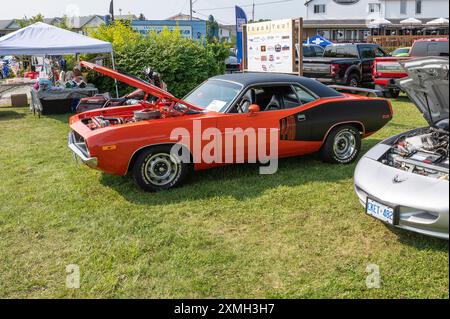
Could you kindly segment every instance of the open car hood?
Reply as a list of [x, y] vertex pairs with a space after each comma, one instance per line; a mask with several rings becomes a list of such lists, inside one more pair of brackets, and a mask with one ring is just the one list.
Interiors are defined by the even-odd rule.
[[110, 77], [120, 82], [122, 82], [138, 89], [140, 89], [149, 94], [158, 98], [168, 100], [177, 103], [181, 104], [193, 110], [198, 111], [204, 111], [204, 109], [200, 108], [180, 99], [177, 98], [170, 93], [155, 86], [143, 80], [138, 78], [131, 75], [122, 74], [116, 70], [101, 66], [88, 62], [83, 61], [79, 64], [84, 67]]
[[416, 105], [423, 114], [430, 126], [434, 126], [440, 121], [449, 118], [449, 58], [430, 57], [426, 58], [400, 62], [407, 72], [409, 77], [399, 80], [399, 85]]

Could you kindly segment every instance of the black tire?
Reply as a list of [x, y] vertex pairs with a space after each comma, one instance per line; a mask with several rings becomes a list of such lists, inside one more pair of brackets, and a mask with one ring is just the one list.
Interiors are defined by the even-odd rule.
[[[171, 154], [171, 146], [166, 145], [164, 146], [157, 146], [144, 150], [137, 158], [134, 163], [132, 171], [132, 175], [135, 182], [140, 188], [147, 192], [158, 192], [181, 186], [188, 178], [192, 170], [192, 165], [182, 160], [180, 154]], [[159, 171], [156, 175], [155, 171]], [[164, 179], [165, 175], [168, 178]]]
[[390, 90], [385, 92], [385, 94], [384, 94], [386, 98], [398, 99], [399, 95], [400, 95], [400, 91], [398, 90], [390, 89]]
[[359, 87], [360, 84], [360, 80], [358, 75], [354, 73], [353, 73], [349, 75], [347, 79], [346, 85], [350, 87]]
[[321, 157], [324, 162], [335, 164], [348, 164], [353, 163], [357, 159], [361, 149], [361, 142], [362, 144], [361, 134], [355, 126], [348, 125], [344, 125], [335, 128], [330, 132], [321, 150]]

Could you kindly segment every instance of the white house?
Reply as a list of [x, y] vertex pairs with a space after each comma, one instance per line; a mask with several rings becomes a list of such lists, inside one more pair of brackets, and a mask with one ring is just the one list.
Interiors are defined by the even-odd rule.
[[319, 33], [333, 40], [352, 41], [363, 40], [372, 33], [371, 22], [378, 19], [386, 19], [390, 21], [390, 25], [382, 26], [376, 31], [385, 34], [401, 34], [405, 26], [400, 24], [400, 21], [408, 18], [415, 18], [421, 20], [424, 28], [427, 21], [441, 17], [448, 18], [449, 14], [449, 0], [306, 0], [307, 11], [305, 25], [308, 30], [308, 35]]

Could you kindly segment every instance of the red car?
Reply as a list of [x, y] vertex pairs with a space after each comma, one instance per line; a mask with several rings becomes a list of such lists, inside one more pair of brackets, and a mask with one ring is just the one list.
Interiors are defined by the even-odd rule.
[[122, 176], [131, 173], [137, 184], [146, 191], [159, 191], [181, 185], [193, 171], [240, 162], [261, 162], [266, 164], [281, 158], [320, 152], [324, 161], [333, 163], [348, 164], [357, 158], [361, 148], [361, 140], [376, 132], [392, 119], [393, 112], [389, 100], [341, 93], [314, 80], [292, 75], [254, 73], [224, 75], [211, 78], [201, 85], [182, 100], [152, 85], [134, 77], [125, 75], [110, 69], [83, 62], [83, 66], [126, 83], [156, 97], [158, 101], [151, 103], [144, 101], [137, 105], [94, 110], [73, 116], [70, 120], [69, 148], [87, 165], [107, 173]]

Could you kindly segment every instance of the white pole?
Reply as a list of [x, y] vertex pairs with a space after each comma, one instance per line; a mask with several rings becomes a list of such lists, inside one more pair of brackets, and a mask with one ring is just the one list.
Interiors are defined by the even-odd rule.
[[[114, 70], [116, 69], [115, 66], [115, 60], [114, 51], [112, 51], [111, 54], [112, 62], [112, 66]], [[117, 98], [119, 98], [119, 94], [118, 83], [116, 79], [115, 81], [116, 97]]]

